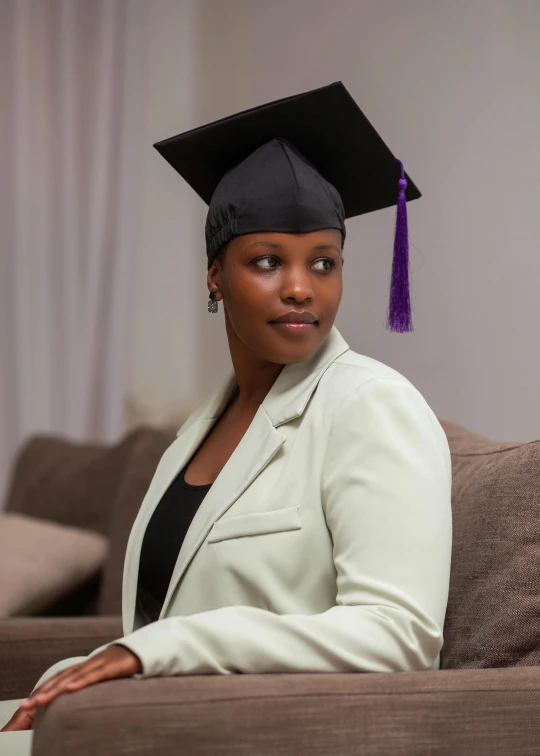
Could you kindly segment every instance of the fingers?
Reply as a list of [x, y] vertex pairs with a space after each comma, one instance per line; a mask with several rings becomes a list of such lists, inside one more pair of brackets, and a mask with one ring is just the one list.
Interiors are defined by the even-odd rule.
[[64, 684], [66, 689], [71, 690], [76, 690], [95, 683], [109, 679], [113, 679], [117, 677], [117, 670], [114, 669], [113, 665], [108, 665], [100, 664], [99, 666], [76, 673], [68, 680]]
[[32, 729], [34, 714], [23, 710], [20, 707], [5, 726], [0, 731], [1, 732], [6, 732], [28, 730]]
[[92, 659], [89, 661], [69, 667], [68, 669], [56, 674], [45, 683], [34, 691], [25, 701], [21, 703], [21, 708], [26, 711], [34, 709], [39, 706], [48, 706], [52, 700], [62, 693], [70, 690], [69, 684], [74, 681], [87, 681], [83, 684], [93, 684], [101, 679], [108, 679], [103, 676], [102, 664], [98, 661], [97, 663]]
[[141, 669], [140, 661], [137, 656], [121, 645], [113, 644], [95, 656], [79, 664], [73, 665], [55, 675], [33, 692], [21, 705], [22, 710], [30, 711], [39, 706], [47, 706], [56, 697], [64, 692], [72, 692], [101, 681], [130, 676]]
[[102, 652], [82, 663], [73, 665], [55, 675], [31, 693], [29, 697], [20, 705], [23, 711], [34, 713], [37, 706], [48, 706], [52, 700], [62, 693], [75, 691], [102, 681], [130, 676], [142, 670], [142, 665], [140, 659], [128, 649], [118, 644], [112, 644]]
[[39, 697], [50, 692], [52, 690], [62, 681], [72, 675], [75, 669], [77, 669], [82, 665], [73, 665], [54, 675], [47, 681], [33, 691], [26, 700], [21, 703], [21, 707], [25, 710], [32, 708]]

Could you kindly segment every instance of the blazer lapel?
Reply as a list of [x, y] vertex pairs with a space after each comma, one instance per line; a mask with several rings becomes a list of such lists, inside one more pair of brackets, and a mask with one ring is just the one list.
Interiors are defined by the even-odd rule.
[[[334, 325], [318, 352], [308, 360], [286, 365], [281, 372], [257, 411], [248, 429], [206, 495], [194, 517], [183, 542], [159, 618], [165, 616], [175, 590], [191, 561], [204, 541], [213, 525], [234, 503], [268, 464], [285, 441], [285, 437], [276, 427], [301, 415], [324, 372], [336, 358], [350, 348]], [[124, 594], [126, 598], [124, 618], [133, 621], [136, 593], [136, 587], [138, 564], [144, 532], [152, 514], [168, 487], [199, 445], [223, 410], [237, 385], [234, 371], [230, 371], [226, 378], [200, 411], [196, 411], [180, 430], [173, 447], [177, 446], [177, 454], [171, 453], [171, 462], [160, 476], [159, 482], [143, 503], [136, 527], [137, 535], [128, 547], [131, 552], [132, 566], [128, 567], [128, 553], [126, 559]]]
[[140, 557], [143, 538], [152, 515], [167, 489], [198, 447], [229, 400], [236, 385], [235, 372], [231, 370], [221, 385], [202, 406], [194, 411], [177, 433], [177, 438], [166, 452], [159, 469], [142, 503], [131, 532], [128, 542], [124, 564], [122, 598], [123, 629], [125, 634], [133, 631], [134, 627]]
[[189, 564], [204, 541], [215, 521], [219, 519], [248, 487], [255, 478], [268, 463], [285, 441], [285, 437], [275, 429], [261, 405], [246, 432], [206, 495], [197, 511], [187, 532], [178, 557], [160, 615], [161, 619], [166, 613], [173, 593]]

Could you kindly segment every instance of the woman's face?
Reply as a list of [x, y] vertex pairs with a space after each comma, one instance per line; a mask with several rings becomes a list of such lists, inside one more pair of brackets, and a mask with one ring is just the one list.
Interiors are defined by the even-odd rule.
[[[253, 233], [235, 237], [229, 242], [223, 269], [216, 260], [208, 271], [208, 285], [210, 290], [216, 291], [216, 299], [223, 302], [229, 337], [237, 339], [260, 359], [280, 364], [285, 364], [303, 361], [315, 353], [332, 328], [342, 296], [342, 270], [344, 262], [341, 250], [341, 232], [335, 229], [327, 229], [303, 234], [268, 232]], [[289, 328], [270, 322], [291, 311], [308, 312], [315, 317], [316, 323], [300, 328]]]

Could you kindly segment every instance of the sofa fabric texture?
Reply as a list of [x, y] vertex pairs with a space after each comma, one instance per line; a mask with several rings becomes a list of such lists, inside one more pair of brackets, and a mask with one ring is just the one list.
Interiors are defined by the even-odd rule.
[[452, 455], [453, 479], [452, 507], [453, 511], [453, 543], [450, 590], [444, 629], [444, 643], [441, 655], [441, 669], [480, 668], [540, 665], [540, 441], [519, 443], [495, 441], [443, 420]]
[[62, 696], [37, 717], [33, 755], [123, 756], [178, 756], [329, 756], [518, 756], [538, 756], [540, 739], [540, 668], [515, 668], [498, 670], [452, 670], [405, 673], [337, 674], [208, 675], [136, 680], [117, 680], [89, 687], [71, 696]]
[[20, 452], [16, 461], [7, 498], [7, 510], [90, 530], [108, 536], [110, 510], [120, 479], [120, 473], [131, 450], [132, 440], [131, 434], [113, 446], [74, 441], [66, 438], [41, 436], [29, 439]]
[[121, 617], [79, 617], [57, 618], [26, 617], [5, 619], [0, 622], [0, 701], [22, 698], [28, 696], [43, 673], [59, 660], [88, 654], [98, 647], [119, 637], [122, 633]]

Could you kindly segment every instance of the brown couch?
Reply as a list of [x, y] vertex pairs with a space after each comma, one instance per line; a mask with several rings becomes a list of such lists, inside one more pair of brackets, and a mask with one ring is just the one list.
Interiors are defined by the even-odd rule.
[[[454, 539], [450, 591], [440, 670], [417, 673], [381, 674], [315, 674], [203, 676], [111, 681], [62, 697], [36, 715], [33, 753], [37, 756], [64, 754], [182, 754], [279, 755], [320, 754], [383, 756], [540, 755], [540, 442], [496, 442], [443, 420], [452, 453]], [[84, 654], [121, 635], [120, 608], [122, 561], [130, 528], [157, 462], [174, 434], [140, 428], [114, 447], [83, 446], [56, 439], [35, 439], [22, 451], [14, 470], [8, 508], [106, 533], [111, 540], [110, 558], [98, 579], [48, 611], [49, 616], [11, 619], [0, 621], [0, 699], [25, 697], [43, 671], [58, 659]], [[61, 612], [84, 616], [56, 617]]]

